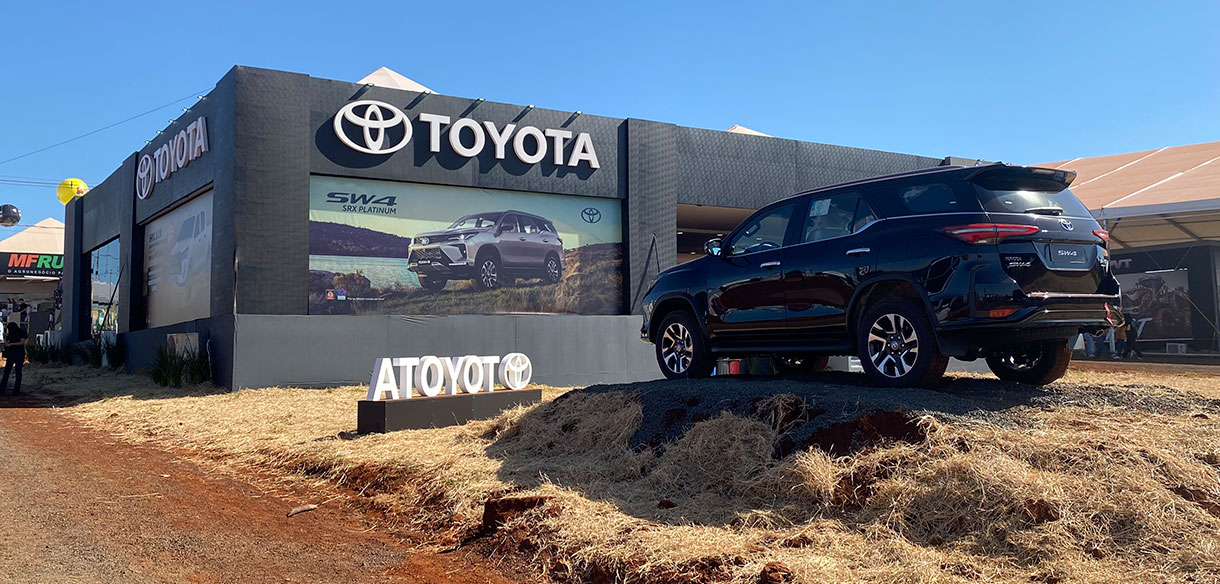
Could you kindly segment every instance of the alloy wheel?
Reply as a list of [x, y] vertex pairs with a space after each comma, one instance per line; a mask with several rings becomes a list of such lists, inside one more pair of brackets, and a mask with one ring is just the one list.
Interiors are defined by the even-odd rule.
[[675, 374], [680, 374], [686, 371], [690, 366], [694, 357], [693, 346], [693, 340], [690, 332], [683, 324], [675, 322], [669, 325], [663, 333], [661, 341], [661, 354], [666, 367]]
[[495, 262], [489, 259], [484, 261], [481, 266], [480, 279], [484, 287], [489, 289], [495, 287], [498, 281], [497, 268]]
[[556, 282], [559, 280], [559, 269], [558, 262], [554, 258], [548, 259], [546, 266], [548, 275], [551, 281]]
[[867, 341], [867, 349], [869, 358], [874, 367], [882, 374], [891, 378], [900, 378], [907, 374], [914, 366], [918, 358], [919, 350], [919, 338], [912, 323], [901, 315], [892, 313], [882, 315], [871, 326]]

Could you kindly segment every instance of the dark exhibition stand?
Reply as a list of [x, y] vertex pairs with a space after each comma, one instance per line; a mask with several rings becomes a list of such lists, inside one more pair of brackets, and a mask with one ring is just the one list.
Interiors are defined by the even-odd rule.
[[541, 389], [525, 389], [521, 390], [501, 390], [471, 394], [444, 395], [435, 397], [418, 397], [394, 400], [361, 400], [358, 404], [358, 415], [357, 432], [361, 434], [390, 432], [399, 430], [435, 428], [462, 424], [472, 420], [490, 418], [509, 408], [538, 402], [541, 398]]

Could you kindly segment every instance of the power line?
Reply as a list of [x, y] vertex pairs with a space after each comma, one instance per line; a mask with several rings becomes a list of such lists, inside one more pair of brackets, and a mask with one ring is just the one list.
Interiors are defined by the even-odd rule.
[[178, 99], [144, 112], [103, 127], [69, 139], [14, 157], [0, 161], [1, 165], [46, 151], [81, 139], [98, 133], [156, 112], [167, 107], [169, 107], [189, 98], [200, 95], [204, 91], [196, 91], [187, 96]]

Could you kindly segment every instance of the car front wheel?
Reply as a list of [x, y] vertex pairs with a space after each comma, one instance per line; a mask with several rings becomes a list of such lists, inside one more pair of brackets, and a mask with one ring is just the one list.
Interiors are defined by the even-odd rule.
[[715, 361], [707, 350], [706, 342], [703, 338], [691, 314], [685, 311], [676, 311], [669, 314], [661, 321], [656, 340], [656, 358], [664, 376], [669, 379], [700, 378], [710, 376]]
[[887, 387], [933, 387], [940, 383], [948, 363], [948, 358], [940, 353], [932, 328], [922, 310], [907, 301], [888, 301], [881, 303], [867, 311], [857, 327], [859, 354], [862, 366], [867, 374], [876, 382]]
[[480, 257], [477, 262], [475, 278], [475, 282], [477, 287], [482, 290], [492, 290], [502, 285], [500, 271], [500, 263], [497, 257], [491, 254], [487, 254]]
[[1062, 377], [1065, 373], [1071, 361], [1071, 351], [1066, 340], [1029, 343], [994, 352], [986, 357], [986, 362], [993, 373], [1000, 379], [1035, 385], [1046, 385]]

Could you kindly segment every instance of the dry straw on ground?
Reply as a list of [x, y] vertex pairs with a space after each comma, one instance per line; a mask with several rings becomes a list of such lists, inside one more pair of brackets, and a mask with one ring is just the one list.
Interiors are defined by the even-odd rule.
[[[354, 403], [363, 391], [357, 387], [322, 390], [271, 389], [231, 393], [202, 389], [172, 394], [137, 378], [46, 368], [32, 374], [43, 387], [82, 398], [65, 413], [133, 440], [152, 440], [239, 467], [251, 464], [350, 488], [367, 505], [452, 542], [478, 535], [483, 503], [506, 494], [549, 496], [545, 504], [517, 516], [489, 537], [499, 552], [522, 555], [555, 580], [678, 582], [699, 581], [755, 582], [768, 562], [782, 562], [800, 582], [1217, 582], [1220, 574], [1220, 411], [1159, 412], [1100, 403], [1067, 403], [1054, 407], [1015, 406], [1004, 424], [963, 416], [921, 416], [916, 441], [883, 441], [839, 459], [806, 447], [776, 458], [776, 445], [791, 424], [792, 396], [777, 400], [750, 418], [727, 413], [696, 423], [673, 444], [640, 448], [628, 443], [642, 419], [641, 405], [631, 391], [568, 394], [548, 389], [548, 403], [459, 427], [353, 438]], [[1122, 392], [1134, 401], [1182, 399], [1176, 388], [1215, 394], [1215, 377], [1159, 375], [1154, 388], [1146, 375], [1072, 372], [1067, 380], [1103, 392]]]

